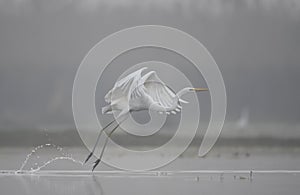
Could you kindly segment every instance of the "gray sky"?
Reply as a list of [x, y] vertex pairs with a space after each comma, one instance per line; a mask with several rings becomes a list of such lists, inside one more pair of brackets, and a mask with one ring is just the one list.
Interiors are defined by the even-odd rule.
[[[251, 122], [271, 121], [290, 122], [297, 123], [300, 119], [299, 90], [300, 72], [300, 1], [294, 0], [231, 0], [227, 1], [217, 0], [184, 1], [176, 0], [158, 1], [120, 0], [116, 1], [102, 0], [73, 1], [69, 0], [62, 1], [8, 0], [0, 0], [0, 128], [12, 127], [17, 128], [74, 126], [71, 104], [72, 86], [74, 77], [77, 69], [84, 56], [95, 44], [106, 36], [123, 28], [146, 24], [158, 24], [174, 27], [189, 33], [205, 45], [215, 59], [223, 75], [227, 90], [228, 102], [228, 110], [227, 121], [236, 120], [244, 109], [248, 109]], [[147, 59], [163, 60], [175, 63], [179, 63], [175, 56], [162, 55], [158, 52], [152, 51], [138, 52], [137, 62]], [[108, 81], [107, 88], [112, 85], [114, 81]], [[117, 61], [113, 66], [118, 67]]]

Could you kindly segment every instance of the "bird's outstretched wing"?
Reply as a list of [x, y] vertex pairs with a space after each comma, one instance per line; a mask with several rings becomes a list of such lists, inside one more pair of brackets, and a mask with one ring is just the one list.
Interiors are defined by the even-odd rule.
[[124, 99], [125, 98], [128, 100], [129, 97], [132, 92], [138, 85], [139, 81], [141, 78], [141, 72], [148, 68], [144, 67], [128, 75], [115, 83], [114, 87], [106, 94], [105, 99], [106, 102], [111, 104], [115, 103], [112, 101], [120, 101], [120, 99]]
[[161, 106], [165, 108], [167, 110], [171, 108], [175, 108], [169, 111], [172, 113], [175, 114], [175, 113], [180, 111], [177, 106], [179, 106], [180, 108], [179, 102], [175, 102], [176, 105], [174, 105], [174, 98], [176, 97], [176, 93], [169, 88], [158, 76], [155, 71], [150, 71], [150, 72], [146, 74], [140, 79], [139, 86], [143, 86], [145, 92], [151, 97], [153, 101], [157, 103]]

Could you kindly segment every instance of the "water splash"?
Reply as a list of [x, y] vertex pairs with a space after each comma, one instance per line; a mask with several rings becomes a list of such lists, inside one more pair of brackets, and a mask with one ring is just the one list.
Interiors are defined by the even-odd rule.
[[[53, 148], [59, 152], [60, 152], [62, 156], [59, 156], [52, 158], [36, 168], [31, 167], [30, 170], [26, 170], [26, 172], [33, 172], [31, 173], [38, 171], [52, 163], [59, 160], [68, 160], [75, 163], [82, 165], [84, 165], [85, 164], [81, 161], [75, 159], [69, 154], [61, 147], [51, 143], [46, 143], [46, 144], [35, 147], [26, 157], [20, 168], [14, 173], [20, 173], [24, 172], [24, 168], [28, 163], [29, 160], [39, 151], [45, 148]], [[40, 157], [38, 154], [35, 158], [40, 159]], [[34, 165], [37, 166], [39, 162], [35, 162]]]
[[29, 171], [33, 172], [38, 171], [43, 168], [50, 164], [51, 163], [58, 160], [69, 160], [75, 163], [77, 163], [81, 165], [85, 164], [81, 161], [80, 161], [68, 156], [63, 156], [61, 157], [57, 157], [53, 158], [50, 160], [46, 162], [42, 165], [35, 169], [32, 169]]

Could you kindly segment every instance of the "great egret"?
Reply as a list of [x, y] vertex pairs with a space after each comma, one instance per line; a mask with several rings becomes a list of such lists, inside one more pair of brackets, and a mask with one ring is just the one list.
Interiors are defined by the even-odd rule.
[[101, 160], [107, 143], [108, 139], [112, 134], [127, 117], [130, 112], [145, 110], [151, 110], [156, 111], [161, 114], [163, 113], [170, 114], [170, 113], [175, 114], [180, 111], [182, 107], [180, 103], [189, 103], [181, 99], [181, 96], [189, 92], [202, 91], [207, 91], [207, 88], [197, 88], [187, 87], [183, 89], [176, 93], [163, 82], [160, 80], [155, 71], [151, 71], [146, 74], [142, 76], [142, 72], [148, 68], [144, 67], [136, 71], [123, 78], [115, 83], [114, 87], [105, 95], [105, 101], [109, 104], [102, 108], [102, 114], [112, 114], [114, 110], [118, 112], [116, 119], [112, 121], [102, 129], [100, 131], [96, 142], [92, 151], [88, 156], [85, 162], [87, 162], [93, 154], [101, 136], [102, 132], [116, 121], [120, 121], [107, 136], [102, 150], [99, 157], [95, 162], [92, 170], [94, 170]]

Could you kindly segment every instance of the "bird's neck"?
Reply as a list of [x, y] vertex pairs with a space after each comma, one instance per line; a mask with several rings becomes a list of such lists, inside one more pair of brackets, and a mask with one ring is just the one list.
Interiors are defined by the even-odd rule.
[[178, 99], [183, 95], [189, 92], [189, 88], [184, 88], [179, 91], [178, 92], [176, 95], [178, 98]]

